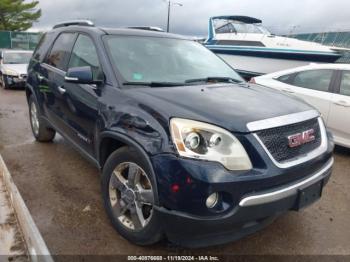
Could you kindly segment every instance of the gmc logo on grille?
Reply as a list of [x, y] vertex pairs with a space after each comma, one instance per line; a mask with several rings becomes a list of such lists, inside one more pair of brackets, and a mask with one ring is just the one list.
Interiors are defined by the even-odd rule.
[[315, 136], [314, 133], [315, 133], [314, 129], [311, 129], [300, 133], [289, 136], [288, 137], [288, 145], [290, 148], [294, 148], [302, 145], [313, 141], [315, 140]]

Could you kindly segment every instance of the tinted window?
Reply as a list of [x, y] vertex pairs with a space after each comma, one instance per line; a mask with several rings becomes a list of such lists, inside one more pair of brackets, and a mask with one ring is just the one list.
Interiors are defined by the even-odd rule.
[[48, 50], [52, 42], [54, 35], [53, 33], [46, 33], [44, 34], [43, 34], [34, 52], [33, 58], [41, 62], [42, 61], [43, 61]]
[[70, 56], [71, 49], [74, 43], [75, 38], [75, 34], [71, 33], [62, 33], [56, 40], [53, 46], [49, 55], [46, 60], [46, 63], [57, 68], [65, 71], [68, 63], [68, 60]]
[[289, 75], [284, 75], [277, 78], [278, 81], [289, 84], [291, 83], [293, 78], [294, 74], [287, 74]]
[[342, 75], [342, 79], [340, 89], [340, 94], [348, 96], [350, 96], [350, 72], [348, 71], [344, 71]]
[[306, 88], [321, 91], [328, 92], [333, 72], [333, 70], [312, 70], [308, 71], [305, 71], [297, 73], [293, 81], [293, 85]]
[[103, 76], [99, 62], [97, 52], [94, 44], [92, 40], [88, 37], [84, 35], [79, 35], [74, 47], [72, 53], [68, 68], [77, 67], [90, 66], [93, 72], [93, 76], [94, 80], [99, 80], [103, 79]]

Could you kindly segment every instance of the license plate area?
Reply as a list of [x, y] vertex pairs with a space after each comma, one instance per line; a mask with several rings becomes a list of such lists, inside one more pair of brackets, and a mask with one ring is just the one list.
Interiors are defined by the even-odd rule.
[[303, 208], [308, 206], [316, 201], [320, 198], [322, 194], [323, 184], [323, 180], [318, 181], [318, 182], [304, 188], [299, 189], [296, 204], [294, 210], [299, 210]]

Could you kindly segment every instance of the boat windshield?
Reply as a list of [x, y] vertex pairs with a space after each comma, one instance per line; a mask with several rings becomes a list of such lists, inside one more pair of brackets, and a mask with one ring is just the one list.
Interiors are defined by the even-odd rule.
[[229, 21], [225, 20], [224, 22], [222, 21], [219, 23], [215, 23], [215, 32], [219, 34], [230, 33], [243, 33], [262, 34], [266, 34], [270, 35], [271, 33], [264, 27], [260, 24], [249, 24], [236, 21]]
[[159, 87], [161, 83], [167, 83], [172, 86], [183, 85], [190, 82], [194, 84], [201, 82], [197, 79], [208, 82], [223, 82], [224, 80], [228, 82], [242, 82], [243, 80], [231, 67], [204, 46], [194, 41], [161, 37], [135, 36], [129, 36], [109, 35], [104, 38], [111, 57], [114, 69], [121, 74], [128, 86], [132, 83], [139, 85], [146, 83]]

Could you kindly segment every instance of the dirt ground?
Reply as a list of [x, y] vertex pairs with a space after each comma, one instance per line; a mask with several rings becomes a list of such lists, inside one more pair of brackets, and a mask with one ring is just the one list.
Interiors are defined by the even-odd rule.
[[312, 206], [300, 212], [291, 212], [281, 217], [270, 226], [262, 231], [236, 242], [220, 246], [196, 250], [183, 249], [164, 243], [149, 247], [139, 247], [131, 244], [122, 238], [111, 226], [104, 211], [100, 194], [99, 172], [74, 150], [61, 137], [57, 136], [52, 144], [42, 144], [35, 142], [31, 133], [28, 117], [27, 106], [24, 92], [20, 90], [4, 90], [0, 89], [0, 151], [28, 207], [52, 254], [97, 254], [151, 255], [180, 254], [184, 255], [197, 254], [219, 255], [230, 254], [310, 255], [320, 254], [327, 255], [342, 254], [350, 255], [350, 149], [336, 148], [334, 172], [328, 185], [325, 189], [322, 199]]

